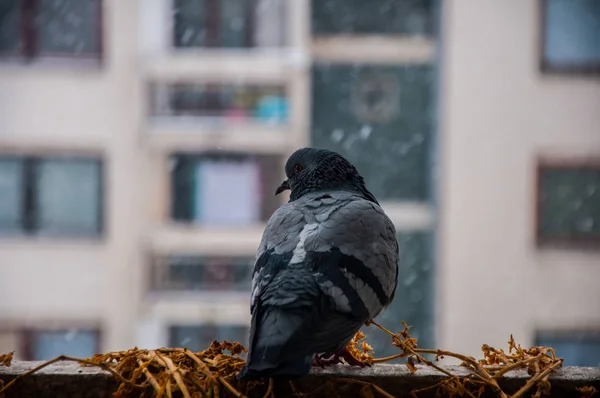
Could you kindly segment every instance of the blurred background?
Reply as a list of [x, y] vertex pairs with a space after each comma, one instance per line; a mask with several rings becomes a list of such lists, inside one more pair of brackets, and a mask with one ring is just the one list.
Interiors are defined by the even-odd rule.
[[[511, 332], [520, 344], [554, 346], [568, 365], [600, 365], [600, 0], [0, 0], [0, 352], [16, 351], [17, 359], [46, 360], [63, 353], [81, 357], [112, 350], [182, 346], [201, 351], [214, 339], [248, 342], [250, 269], [266, 220], [287, 198], [273, 195], [284, 176], [283, 163], [296, 148], [309, 145], [335, 149], [354, 162], [396, 226], [401, 249], [401, 271], [396, 301], [378, 320], [386, 327], [399, 332], [405, 319], [421, 345], [478, 355], [482, 343], [504, 348]], [[395, 353], [389, 338], [372, 328], [364, 330], [378, 357]]]

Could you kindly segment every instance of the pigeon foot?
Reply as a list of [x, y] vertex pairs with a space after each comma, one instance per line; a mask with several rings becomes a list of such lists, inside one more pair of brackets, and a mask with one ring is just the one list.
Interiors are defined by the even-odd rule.
[[322, 367], [335, 365], [341, 363], [342, 359], [351, 366], [357, 366], [362, 368], [366, 366], [372, 366], [368, 363], [360, 360], [354, 357], [346, 347], [335, 353], [325, 353], [320, 355], [316, 354], [313, 360], [313, 366], [318, 366]]

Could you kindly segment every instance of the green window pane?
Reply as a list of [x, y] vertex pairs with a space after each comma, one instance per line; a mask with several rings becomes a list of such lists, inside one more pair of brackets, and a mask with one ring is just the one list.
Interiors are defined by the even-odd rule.
[[173, 4], [174, 28], [174, 44], [178, 47], [197, 47], [206, 46], [207, 40], [206, 11], [206, 6], [204, 1], [181, 0], [175, 0]]
[[176, 47], [208, 47], [231, 48], [267, 47], [282, 47], [285, 43], [287, 30], [286, 19], [288, 0], [173, 0], [173, 39]]
[[102, 199], [101, 194], [101, 166], [99, 161], [90, 159], [49, 159], [39, 161], [36, 173], [36, 190], [35, 205], [37, 213], [37, 230], [44, 234], [95, 235], [99, 234], [101, 229], [100, 216]]
[[38, 14], [35, 20], [36, 24], [36, 42], [40, 52], [50, 55], [65, 54], [97, 54], [100, 50], [100, 0], [63, 0], [59, 1], [49, 0], [40, 0], [38, 7]]
[[22, 227], [23, 201], [23, 164], [21, 160], [15, 159], [0, 159], [0, 233], [12, 233], [21, 231]]
[[540, 213], [538, 229], [542, 238], [561, 239], [577, 239], [600, 238], [600, 169], [568, 169], [549, 168], [541, 170], [540, 181]]
[[20, 27], [21, 15], [20, 4], [19, 0], [4, 0], [0, 2], [0, 54], [5, 55], [14, 55], [19, 53], [22, 43]]
[[248, 3], [247, 0], [221, 0], [221, 21], [220, 32], [222, 40], [221, 41], [221, 46], [228, 48], [239, 48], [246, 47], [249, 40], [249, 25], [251, 21], [248, 17], [249, 14], [247, 10]]
[[399, 200], [424, 200], [428, 199], [429, 149], [435, 115], [432, 88], [434, 74], [432, 66], [427, 65], [390, 67], [336, 64], [316, 64], [313, 69], [312, 106], [312, 145], [331, 149], [339, 152], [348, 158], [365, 178], [368, 187], [379, 200], [394, 199]]
[[428, 35], [431, 31], [431, 21], [433, 6], [433, 1], [429, 0], [336, 0], [312, 0], [311, 4], [312, 16], [312, 32], [316, 35], [339, 34], [381, 34]]

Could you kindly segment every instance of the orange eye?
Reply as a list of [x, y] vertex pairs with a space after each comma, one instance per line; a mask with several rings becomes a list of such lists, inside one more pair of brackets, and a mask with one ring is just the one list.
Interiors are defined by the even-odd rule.
[[296, 173], [299, 173], [303, 170], [302, 165], [301, 167], [298, 163], [297, 165], [296, 163], [295, 168]]

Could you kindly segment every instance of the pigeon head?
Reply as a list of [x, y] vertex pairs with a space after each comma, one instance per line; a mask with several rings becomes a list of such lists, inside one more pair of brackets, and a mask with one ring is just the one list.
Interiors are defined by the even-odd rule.
[[297, 150], [288, 159], [285, 166], [285, 171], [287, 178], [276, 190], [276, 195], [286, 190], [291, 190], [290, 201], [294, 201], [306, 194], [314, 192], [343, 190], [357, 193], [374, 203], [378, 203], [374, 196], [367, 189], [363, 178], [349, 161], [336, 152], [326, 149], [308, 147]]

